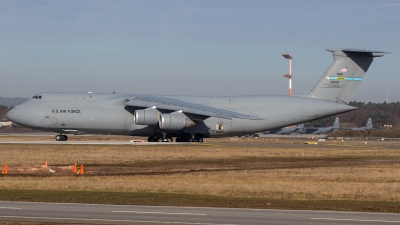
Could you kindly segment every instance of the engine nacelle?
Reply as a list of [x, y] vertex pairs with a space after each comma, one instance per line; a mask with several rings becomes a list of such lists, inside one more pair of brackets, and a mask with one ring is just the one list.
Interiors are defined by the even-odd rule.
[[142, 110], [135, 110], [134, 115], [134, 120], [135, 124], [142, 125], [155, 125], [158, 123], [159, 115], [160, 114], [158, 110], [152, 109], [146, 109]]
[[195, 123], [184, 115], [182, 114], [161, 114], [160, 116], [159, 125], [160, 129], [169, 130], [180, 130], [184, 128], [193, 126], [196, 124]]

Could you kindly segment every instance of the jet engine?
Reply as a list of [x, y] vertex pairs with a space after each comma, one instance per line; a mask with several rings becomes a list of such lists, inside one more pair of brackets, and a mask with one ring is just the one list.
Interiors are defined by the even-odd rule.
[[169, 130], [180, 130], [184, 128], [193, 126], [196, 124], [195, 123], [184, 115], [182, 114], [161, 114], [160, 116], [159, 125], [160, 129]]
[[159, 115], [160, 114], [158, 110], [152, 109], [146, 109], [142, 110], [135, 110], [134, 115], [134, 120], [135, 124], [142, 125], [154, 125], [158, 123]]

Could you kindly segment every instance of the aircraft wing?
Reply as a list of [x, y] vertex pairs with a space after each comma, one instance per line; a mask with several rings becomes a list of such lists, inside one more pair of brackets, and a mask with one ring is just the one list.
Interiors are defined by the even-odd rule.
[[125, 106], [131, 106], [141, 108], [146, 108], [155, 107], [159, 109], [170, 111], [178, 111], [182, 110], [183, 113], [188, 113], [201, 116], [222, 118], [227, 119], [237, 118], [244, 119], [258, 120], [262, 120], [262, 118], [252, 116], [244, 114], [226, 110], [193, 103], [188, 102], [170, 98], [153, 96], [147, 96], [145, 97], [134, 97], [130, 98], [128, 102], [126, 102]]

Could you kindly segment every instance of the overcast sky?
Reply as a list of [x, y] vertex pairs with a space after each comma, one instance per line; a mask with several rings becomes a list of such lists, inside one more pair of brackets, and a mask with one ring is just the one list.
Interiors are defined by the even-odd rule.
[[280, 55], [285, 52], [293, 54], [293, 95], [303, 95], [311, 90], [333, 60], [332, 54], [325, 48], [361, 48], [394, 52], [381, 58], [376, 58], [352, 100], [370, 102], [384, 102], [390, 89], [389, 101], [400, 101], [400, 75], [398, 71], [400, 60], [400, 0], [322, 0], [308, 1], [262, 0], [258, 1], [246, 0], [201, 0], [197, 1], [183, 0], [103, 1], [99, 0], [59, 1], [14, 1], [0, 1], [0, 62], [1, 80], [0, 97], [30, 97], [37, 93], [46, 91], [79, 92], [105, 92], [186, 95], [240, 95], [265, 94], [288, 95], [288, 79], [281, 76], [288, 72], [288, 62]]

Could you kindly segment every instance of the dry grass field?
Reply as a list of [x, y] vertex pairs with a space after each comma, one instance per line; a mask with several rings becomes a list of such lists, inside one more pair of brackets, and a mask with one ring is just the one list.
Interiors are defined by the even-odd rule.
[[[259, 198], [281, 200], [307, 200], [391, 202], [400, 205], [400, 151], [389, 144], [383, 145], [372, 142], [365, 146], [363, 142], [351, 143], [333, 143], [329, 142], [317, 145], [301, 145], [295, 144], [303, 141], [281, 141], [272, 145], [267, 142], [256, 145], [227, 145], [230, 141], [211, 140], [204, 144], [178, 145], [120, 145], [46, 145], [0, 144], [0, 165], [9, 164], [9, 174], [0, 177], [0, 190], [21, 190], [80, 191], [131, 193], [186, 194], [191, 195], [254, 199]], [[72, 174], [72, 164], [85, 165], [85, 175]], [[103, 139], [108, 137], [76, 137], [84, 140]], [[48, 168], [42, 166], [47, 159], [49, 165]], [[123, 138], [118, 140], [128, 140]]]

